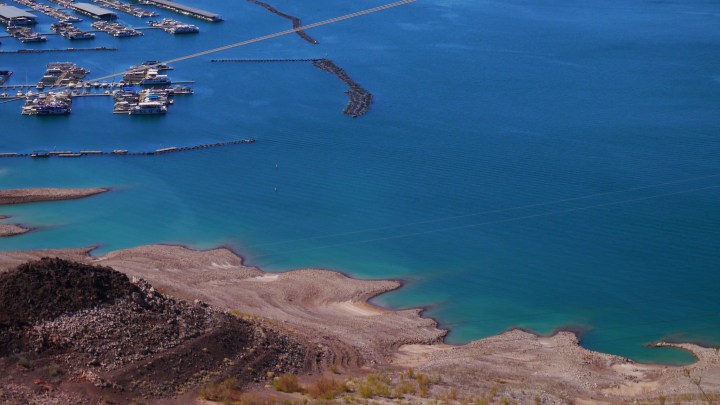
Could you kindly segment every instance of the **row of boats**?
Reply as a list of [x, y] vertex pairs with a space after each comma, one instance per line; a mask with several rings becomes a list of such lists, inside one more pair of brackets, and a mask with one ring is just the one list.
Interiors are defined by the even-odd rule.
[[51, 30], [56, 33], [57, 33], [65, 38], [72, 40], [87, 40], [95, 38], [95, 33], [83, 31], [76, 27], [70, 22], [59, 22], [51, 25]]
[[105, 21], [97, 21], [91, 24], [91, 26], [96, 29], [107, 33], [112, 36], [117, 37], [126, 37], [141, 36], [144, 34], [137, 30], [116, 22], [113, 23]]
[[167, 18], [157, 21], [148, 21], [148, 24], [152, 27], [159, 28], [170, 34], [180, 34], [199, 33], [200, 31], [198, 26], [181, 22], [173, 19]]

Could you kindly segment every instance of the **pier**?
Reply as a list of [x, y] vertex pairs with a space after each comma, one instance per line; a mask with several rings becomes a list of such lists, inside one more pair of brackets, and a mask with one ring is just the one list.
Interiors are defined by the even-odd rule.
[[210, 144], [203, 144], [185, 147], [171, 147], [161, 148], [150, 151], [131, 152], [123, 149], [117, 149], [110, 151], [99, 151], [97, 150], [73, 152], [75, 151], [56, 151], [38, 150], [31, 153], [7, 153], [9, 152], [0, 153], [0, 158], [13, 158], [28, 157], [40, 159], [55, 157], [75, 157], [98, 156], [153, 156], [181, 152], [236, 145], [254, 143], [256, 139], [244, 139], [238, 140], [214, 143]]
[[247, 0], [250, 2], [258, 5], [264, 8], [270, 12], [275, 14], [281, 17], [291, 20], [293, 28], [298, 35], [303, 39], [308, 42], [315, 45], [319, 44], [319, 42], [310, 36], [303, 30], [299, 29], [302, 25], [301, 20], [297, 17], [289, 15], [285, 13], [281, 12], [270, 5], [266, 3], [256, 0]]
[[212, 22], [218, 22], [223, 21], [219, 14], [212, 13], [207, 11], [184, 5], [174, 1], [162, 0], [139, 0], [140, 4], [152, 5], [158, 7], [182, 14]]

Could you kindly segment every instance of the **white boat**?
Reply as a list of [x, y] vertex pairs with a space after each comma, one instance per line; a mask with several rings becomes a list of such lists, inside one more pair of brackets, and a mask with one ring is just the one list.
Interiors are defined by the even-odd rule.
[[151, 102], [142, 102], [137, 105], [131, 109], [128, 113], [131, 115], [154, 115], [165, 114], [167, 111], [167, 107], [163, 103], [159, 102], [149, 101]]

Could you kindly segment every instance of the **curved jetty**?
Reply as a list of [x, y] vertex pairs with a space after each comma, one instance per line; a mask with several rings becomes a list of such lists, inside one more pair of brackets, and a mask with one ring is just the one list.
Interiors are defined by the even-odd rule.
[[[266, 3], [256, 0], [247, 0], [250, 2], [259, 5], [272, 13], [292, 21], [293, 28], [296, 29], [302, 26], [301, 20], [297, 17], [289, 15], [285, 13], [281, 12], [270, 5]], [[310, 36], [303, 30], [297, 30], [296, 32], [301, 38], [310, 43], [316, 45], [320, 43]]]
[[349, 90], [345, 92], [348, 96], [349, 100], [347, 105], [343, 112], [344, 114], [352, 116], [354, 118], [363, 115], [367, 113], [373, 100], [373, 95], [358, 84], [341, 68], [329, 59], [319, 59], [313, 61], [313, 65], [318, 68], [333, 74], [348, 85]]

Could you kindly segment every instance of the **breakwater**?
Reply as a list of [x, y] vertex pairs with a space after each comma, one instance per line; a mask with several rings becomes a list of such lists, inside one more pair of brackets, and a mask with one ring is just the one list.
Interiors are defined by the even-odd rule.
[[30, 157], [35, 158], [64, 157], [102, 156], [112, 155], [115, 156], [139, 156], [158, 155], [204, 149], [243, 144], [254, 143], [256, 139], [243, 139], [240, 140], [221, 142], [209, 144], [203, 144], [185, 147], [172, 147], [162, 148], [150, 151], [143, 151], [131, 152], [127, 150], [100, 151], [98, 150], [82, 150], [77, 152], [73, 151], [35, 151], [31, 153], [0, 153], [0, 158]]
[[214, 59], [210, 62], [219, 63], [252, 63], [293, 62], [310, 62], [316, 67], [322, 70], [333, 74], [348, 85], [349, 90], [344, 93], [348, 96], [348, 103], [344, 109], [343, 113], [354, 118], [363, 115], [367, 113], [373, 101], [373, 95], [357, 83], [341, 68], [332, 61], [324, 58], [292, 58], [288, 59]]
[[[291, 20], [293, 28], [296, 29], [302, 26], [301, 20], [297, 17], [289, 15], [285, 13], [281, 12], [270, 5], [266, 3], [256, 0], [247, 0], [250, 2], [258, 5], [264, 8], [270, 12], [275, 14], [281, 17]], [[303, 30], [297, 30], [296, 32], [301, 38], [310, 43], [316, 45], [320, 43], [310, 36]]]
[[117, 51], [117, 48], [103, 47], [98, 47], [94, 48], [76, 48], [54, 49], [23, 49], [12, 51], [0, 51], [0, 54], [11, 54], [42, 53], [65, 52], [95, 51]]
[[373, 95], [353, 80], [344, 70], [328, 59], [319, 59], [312, 62], [314, 66], [320, 69], [333, 74], [348, 85], [349, 90], [344, 93], [348, 95], [348, 103], [343, 112], [344, 114], [352, 116], [354, 118], [365, 114], [368, 112], [373, 100]]

